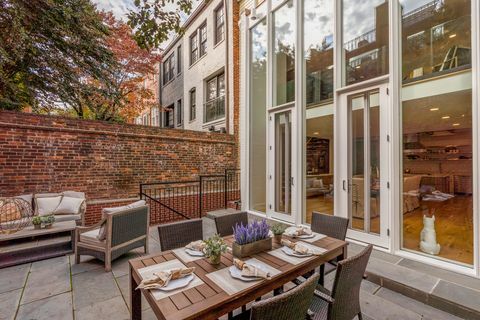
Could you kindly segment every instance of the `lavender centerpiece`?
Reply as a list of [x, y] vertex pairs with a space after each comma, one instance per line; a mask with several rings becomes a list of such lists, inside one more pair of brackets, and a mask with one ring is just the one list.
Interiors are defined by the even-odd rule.
[[232, 246], [233, 254], [235, 256], [241, 258], [252, 255], [256, 253], [264, 251], [271, 250], [272, 246], [272, 240], [269, 235], [270, 226], [266, 222], [266, 220], [262, 220], [261, 222], [255, 221], [244, 226], [243, 224], [236, 224], [233, 228], [235, 241]]

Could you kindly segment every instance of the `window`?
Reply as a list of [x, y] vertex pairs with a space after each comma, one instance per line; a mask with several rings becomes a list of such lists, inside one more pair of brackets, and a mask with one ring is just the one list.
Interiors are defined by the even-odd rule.
[[207, 45], [207, 27], [206, 23], [199, 28], [200, 47], [200, 57], [201, 57], [206, 53]]
[[175, 108], [173, 104], [169, 106], [168, 106], [165, 111], [164, 127], [169, 128], [173, 128], [174, 126], [174, 110]]
[[190, 106], [190, 121], [192, 121], [196, 119], [196, 89], [194, 88], [189, 92]]
[[266, 108], [267, 74], [267, 25], [265, 19], [250, 30], [250, 60], [249, 64], [250, 74], [250, 96], [248, 97], [250, 104], [250, 117], [249, 122], [250, 142], [249, 146], [250, 152], [249, 160], [250, 174], [249, 180], [250, 188], [250, 198], [249, 209], [259, 212], [266, 213], [266, 163], [267, 155], [266, 151], [267, 141], [267, 119]]
[[182, 49], [180, 45], [177, 49], [177, 74], [180, 74], [182, 71]]
[[177, 126], [180, 126], [182, 124], [183, 120], [183, 114], [182, 101], [181, 99], [177, 101]]
[[204, 122], [207, 123], [219, 119], [223, 118], [225, 115], [225, 87], [224, 82], [225, 78], [223, 73], [207, 81], [205, 112]]
[[222, 4], [215, 12], [215, 44], [217, 44], [223, 40], [224, 38], [225, 29], [224, 20], [224, 8]]
[[197, 37], [198, 32], [196, 30], [195, 32], [190, 38], [190, 60], [190, 64], [191, 64], [195, 63], [198, 59], [199, 58], [198, 51], [198, 35]]
[[163, 83], [165, 84], [172, 80], [173, 80], [174, 76], [175, 58], [175, 55], [173, 54], [172, 54], [164, 61], [163, 66]]

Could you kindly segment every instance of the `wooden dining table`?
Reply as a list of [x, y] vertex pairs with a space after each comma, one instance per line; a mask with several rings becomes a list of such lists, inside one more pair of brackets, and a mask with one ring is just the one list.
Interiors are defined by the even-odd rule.
[[[321, 239], [308, 243], [324, 250], [321, 255], [317, 255], [292, 262], [278, 257], [281, 245], [273, 242], [272, 251], [256, 254], [242, 260], [254, 259], [271, 267], [277, 272], [269, 279], [260, 280], [249, 283], [247, 287], [239, 291], [232, 290], [232, 282], [241, 280], [229, 279], [219, 281], [221, 273], [225, 278], [229, 267], [233, 265], [233, 257], [231, 253], [222, 254], [220, 265], [211, 265], [206, 258], [199, 258], [193, 261], [186, 261], [185, 256], [181, 251], [175, 250], [166, 251], [130, 260], [130, 291], [131, 319], [137, 320], [142, 318], [141, 294], [142, 292], [147, 302], [158, 319], [172, 320], [191, 319], [216, 319], [259, 298], [268, 293], [281, 288], [285, 284], [333, 259], [346, 257], [347, 251], [347, 242], [324, 236]], [[170, 293], [164, 297], [155, 297], [154, 291], [136, 288], [142, 279], [141, 272], [160, 264], [178, 263], [179, 262], [188, 267], [195, 267], [196, 284]], [[230, 247], [233, 242], [233, 236], [228, 236], [223, 238]]]

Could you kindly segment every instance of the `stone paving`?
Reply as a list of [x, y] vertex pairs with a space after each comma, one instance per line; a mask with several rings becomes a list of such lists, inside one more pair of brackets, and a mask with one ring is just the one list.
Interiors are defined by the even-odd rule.
[[[128, 260], [143, 255], [142, 250], [138, 249], [114, 261], [111, 272], [104, 272], [103, 265], [100, 261], [87, 257], [82, 257], [82, 264], [74, 265], [74, 256], [65, 256], [8, 268], [0, 269], [0, 320], [12, 319], [25, 320], [33, 319], [38, 320], [63, 320], [74, 319], [83, 320], [92, 319], [96, 320], [111, 319], [119, 320], [129, 319]], [[437, 319], [441, 320], [452, 319], [460, 319], [451, 315], [381, 287], [368, 281], [363, 281], [361, 297], [362, 311], [367, 319]], [[157, 229], [152, 226], [149, 239], [151, 253], [160, 251]], [[144, 300], [142, 306], [144, 319], [155, 319], [153, 313]], [[212, 219], [204, 219], [205, 236], [212, 234], [214, 227]], [[333, 273], [327, 276], [327, 287], [333, 284]]]

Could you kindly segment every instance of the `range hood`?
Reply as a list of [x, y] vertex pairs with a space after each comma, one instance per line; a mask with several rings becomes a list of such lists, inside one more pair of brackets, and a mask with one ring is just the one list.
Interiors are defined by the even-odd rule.
[[424, 145], [419, 142], [419, 134], [417, 133], [415, 134], [409, 134], [404, 137], [404, 153], [422, 153], [427, 152], [427, 151]]

